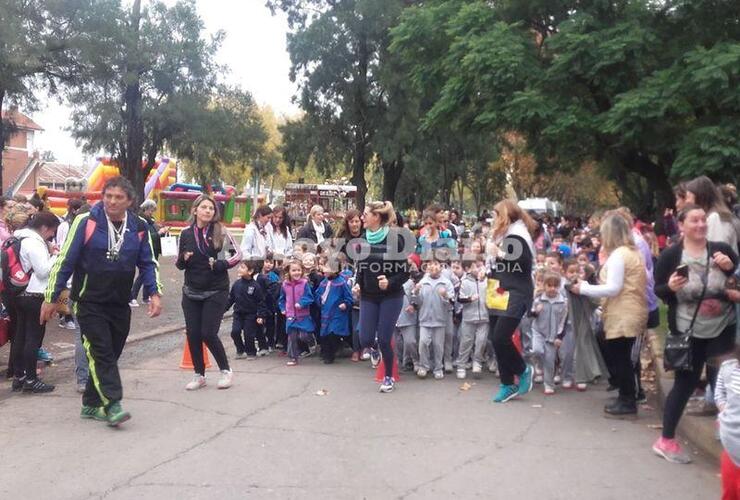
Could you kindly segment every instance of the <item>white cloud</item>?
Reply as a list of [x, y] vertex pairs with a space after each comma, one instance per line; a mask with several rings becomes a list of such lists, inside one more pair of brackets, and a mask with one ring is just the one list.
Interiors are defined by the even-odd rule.
[[[290, 100], [297, 90], [289, 79], [290, 60], [286, 48], [287, 21], [283, 15], [272, 16], [264, 4], [264, 0], [197, 0], [197, 7], [205, 23], [208, 32], [213, 33], [220, 29], [226, 31], [226, 37], [217, 56], [218, 63], [230, 66], [230, 73], [224, 76], [224, 80], [250, 91], [260, 105], [270, 105], [278, 114], [293, 115], [299, 110]], [[46, 130], [37, 137], [37, 149], [52, 151], [59, 162], [80, 164], [83, 160], [83, 155], [66, 129], [69, 125], [70, 109], [51, 98], [40, 111], [31, 116]], [[166, 0], [166, 4], [174, 4], [176, 0]]]

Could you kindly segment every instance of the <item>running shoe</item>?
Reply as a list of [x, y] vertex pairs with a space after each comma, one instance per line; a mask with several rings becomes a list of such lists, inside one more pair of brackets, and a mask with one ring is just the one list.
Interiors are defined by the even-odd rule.
[[296, 366], [298, 363], [298, 361], [294, 359], [289, 359], [286, 363], [287, 366]]
[[510, 385], [506, 384], [502, 384], [498, 392], [492, 399], [493, 402], [500, 403], [504, 403], [518, 396], [519, 393], [517, 385], [513, 384]]
[[137, 308], [140, 307], [140, 306], [136, 299], [132, 299], [129, 303], [128, 305], [133, 308]]
[[123, 410], [120, 402], [112, 402], [106, 410], [106, 414], [107, 418], [108, 426], [116, 427], [125, 422], [131, 419], [130, 413]]
[[361, 360], [366, 361], [370, 359], [371, 357], [370, 350], [368, 349], [364, 349], [361, 356]]
[[80, 418], [85, 419], [92, 419], [100, 421], [107, 421], [107, 416], [104, 407], [99, 407], [85, 406], [83, 405], [81, 409]]
[[243, 352], [237, 352], [235, 358], [238, 359], [245, 359], [247, 358], [247, 354]]
[[263, 357], [268, 355], [269, 353], [270, 352], [266, 349], [262, 349], [257, 352], [257, 356], [259, 357]]
[[524, 395], [531, 391], [533, 386], [533, 370], [531, 365], [526, 365], [525, 371], [519, 376], [518, 393], [520, 395]]
[[19, 378], [15, 377], [13, 379], [11, 388], [12, 392], [21, 392], [24, 386], [25, 380], [25, 376]]
[[691, 462], [691, 458], [683, 449], [679, 442], [675, 439], [668, 439], [660, 436], [653, 445], [652, 449], [655, 454], [665, 459], [669, 462], [679, 464], [687, 464]]
[[457, 379], [465, 379], [466, 377], [466, 370], [463, 368], [458, 368], [456, 371], [456, 375]]
[[474, 378], [476, 378], [476, 379], [480, 377], [482, 373], [482, 366], [481, 364], [477, 362], [473, 362], [472, 369], [472, 373]]
[[202, 388], [206, 386], [206, 377], [202, 375], [195, 374], [192, 379], [185, 387], [186, 390], [191, 391], [197, 390]]
[[52, 354], [47, 350], [42, 347], [41, 347], [37, 349], [37, 360], [41, 361], [45, 363], [49, 363], [53, 362], [54, 358]]
[[371, 365], [373, 368], [377, 368], [377, 367], [380, 363], [382, 357], [380, 351], [376, 349], [372, 349], [370, 353], [370, 357]]
[[440, 380], [444, 378], [444, 371], [440, 370], [439, 371], [435, 371], [433, 375], [435, 380]]
[[427, 378], [428, 372], [425, 368], [420, 367], [417, 371], [416, 373], [418, 378], [423, 379]]
[[75, 322], [72, 320], [66, 322], [66, 329], [72, 330], [76, 330], [77, 327], [76, 326]]
[[562, 384], [562, 388], [565, 389], [572, 389], [574, 384], [572, 380], [564, 380]]
[[587, 384], [585, 383], [577, 383], [576, 386], [577, 391], [582, 392], [586, 391], [587, 389]]
[[45, 383], [39, 379], [35, 379], [33, 380], [26, 380], [23, 385], [22, 392], [25, 393], [48, 393], [54, 391], [55, 387], [54, 385]]
[[231, 369], [227, 370], [221, 370], [221, 376], [217, 384], [217, 389], [227, 389], [231, 387], [233, 379], [233, 373]]
[[545, 395], [554, 395], [555, 393], [555, 388], [547, 384], [544, 384], [544, 387], [543, 391]]
[[388, 393], [393, 392], [394, 388], [394, 379], [391, 377], [385, 376], [379, 388], [379, 392], [384, 393]]

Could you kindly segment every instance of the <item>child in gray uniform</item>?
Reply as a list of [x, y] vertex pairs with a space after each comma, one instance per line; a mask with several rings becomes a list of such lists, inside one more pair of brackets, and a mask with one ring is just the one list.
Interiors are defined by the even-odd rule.
[[[399, 363], [402, 370], [407, 371], [411, 364], [415, 373], [419, 368], [418, 329], [418, 325], [417, 296], [413, 293], [416, 283], [411, 277], [403, 286], [403, 305], [397, 321], [395, 333], [398, 350]], [[413, 278], [418, 271], [412, 267], [411, 272]]]
[[456, 375], [458, 379], [466, 379], [466, 367], [472, 353], [473, 360], [472, 367], [473, 377], [478, 378], [482, 372], [482, 368], [488, 335], [488, 328], [489, 316], [485, 301], [487, 285], [485, 263], [482, 258], [475, 261], [464, 261], [463, 265], [466, 272], [462, 279], [458, 300], [462, 307], [462, 321], [460, 332], [459, 354], [456, 362], [457, 368]]
[[[444, 366], [443, 362], [445, 339], [445, 332], [452, 312], [450, 308], [450, 299], [454, 294], [454, 287], [448, 279], [441, 276], [442, 270], [442, 265], [436, 257], [432, 257], [426, 264], [426, 273], [424, 277], [414, 288], [416, 298], [419, 308], [419, 325], [420, 329], [419, 348], [419, 367], [417, 374], [419, 378], [425, 378], [430, 370], [434, 372], [434, 378], [438, 380], [444, 378]], [[430, 348], [433, 352], [434, 358], [430, 358]]]
[[560, 293], [561, 283], [561, 278], [559, 274], [548, 272], [543, 278], [544, 292], [535, 297], [531, 314], [534, 318], [532, 325], [533, 347], [533, 356], [544, 371], [544, 394], [549, 395], [554, 395], [556, 362], [559, 348], [565, 333], [565, 326], [568, 310], [567, 299]]
[[736, 357], [722, 363], [716, 382], [714, 398], [719, 410], [720, 438], [724, 449], [721, 458], [722, 498], [738, 498], [734, 495], [740, 490], [740, 446], [740, 365]]

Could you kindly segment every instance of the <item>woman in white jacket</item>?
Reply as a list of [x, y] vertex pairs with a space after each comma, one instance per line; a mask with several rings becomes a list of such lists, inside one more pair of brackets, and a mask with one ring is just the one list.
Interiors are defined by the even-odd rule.
[[16, 297], [15, 304], [17, 321], [16, 336], [12, 344], [11, 354], [14, 370], [12, 388], [14, 392], [35, 393], [53, 392], [54, 386], [43, 382], [36, 376], [37, 351], [41, 346], [46, 326], [39, 324], [40, 312], [52, 265], [55, 259], [50, 248], [49, 241], [53, 238], [60, 223], [59, 219], [52, 212], [38, 212], [30, 221], [27, 227], [14, 232], [14, 236], [21, 240], [20, 249], [20, 260], [24, 271], [31, 274], [27, 289]]
[[282, 260], [293, 255], [293, 240], [290, 227], [291, 225], [290, 217], [284, 207], [278, 207], [273, 210], [272, 216], [272, 220], [268, 223], [266, 227], [268, 238], [268, 248], [278, 259]]

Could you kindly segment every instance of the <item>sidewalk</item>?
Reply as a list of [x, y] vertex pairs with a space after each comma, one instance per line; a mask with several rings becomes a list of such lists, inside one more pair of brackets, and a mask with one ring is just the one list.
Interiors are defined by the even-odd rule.
[[[54, 393], [40, 396], [16, 395], [1, 403], [0, 458], [4, 464], [0, 498], [77, 499], [254, 498], [529, 498], [565, 499], [669, 498], [673, 500], [719, 498], [718, 468], [697, 454], [693, 466], [677, 466], [654, 456], [650, 449], [659, 415], [646, 409], [636, 421], [605, 420], [602, 409], [609, 395], [601, 384], [584, 393], [565, 391], [546, 398], [539, 387], [527, 396], [501, 406], [489, 402], [498, 381], [490, 375], [467, 386], [450, 376], [439, 382], [404, 375], [393, 394], [379, 394], [369, 365], [340, 358], [334, 366], [324, 366], [315, 356], [294, 367], [286, 367], [283, 357], [271, 356], [254, 361], [232, 361], [236, 385], [225, 392], [215, 389], [218, 372], [209, 370], [209, 387], [193, 393], [182, 390], [192, 373], [177, 368], [183, 347], [177, 332], [130, 345], [120, 362], [125, 393], [124, 406], [134, 417], [119, 430], [79, 418], [80, 401], [71, 382], [60, 383]], [[156, 351], [152, 345], [170, 339], [170, 351]], [[221, 334], [232, 360], [234, 352], [224, 327]]]
[[[678, 433], [682, 436], [689, 439], [695, 446], [718, 463], [722, 450], [722, 446], [716, 435], [716, 417], [696, 416], [687, 415], [685, 411], [679, 422]], [[664, 370], [662, 357], [663, 341], [657, 334], [651, 331], [649, 340], [653, 366], [656, 374], [656, 381], [655, 385], [658, 396], [658, 400], [662, 409], [666, 398], [673, 385], [673, 374]]]

